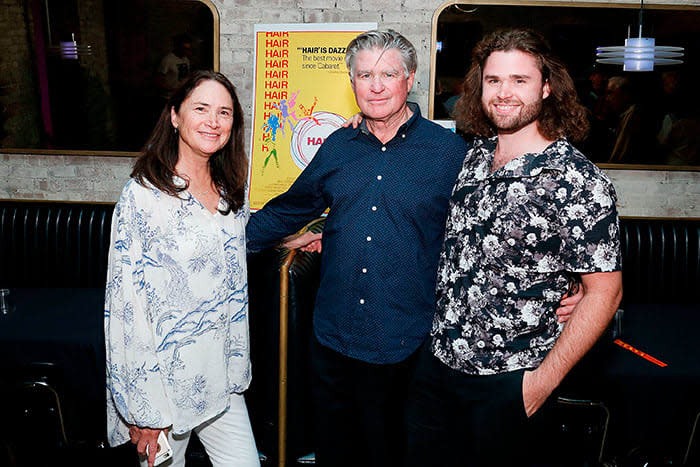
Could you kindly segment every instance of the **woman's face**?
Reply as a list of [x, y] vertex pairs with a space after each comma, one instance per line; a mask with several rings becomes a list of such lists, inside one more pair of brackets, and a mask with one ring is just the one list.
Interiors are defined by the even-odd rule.
[[233, 103], [232, 98], [227, 89], [217, 81], [207, 80], [201, 82], [182, 103], [178, 112], [171, 108], [171, 123], [179, 131], [179, 145], [178, 152], [179, 156], [192, 156], [208, 158], [225, 146], [230, 137], [233, 121]]

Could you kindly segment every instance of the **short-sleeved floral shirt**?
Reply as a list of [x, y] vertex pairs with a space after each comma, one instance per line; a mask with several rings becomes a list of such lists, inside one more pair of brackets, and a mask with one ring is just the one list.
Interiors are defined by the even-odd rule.
[[564, 139], [556, 140], [541, 153], [520, 156], [494, 172], [490, 172], [497, 139], [477, 139], [466, 158], [452, 194], [437, 279], [437, 311], [432, 330], [432, 349], [437, 358], [452, 368], [471, 374], [486, 375], [537, 367], [554, 344], [563, 328], [557, 322], [555, 311], [568, 286], [571, 276], [579, 273], [619, 271], [621, 263], [616, 197], [612, 183], [602, 172]]

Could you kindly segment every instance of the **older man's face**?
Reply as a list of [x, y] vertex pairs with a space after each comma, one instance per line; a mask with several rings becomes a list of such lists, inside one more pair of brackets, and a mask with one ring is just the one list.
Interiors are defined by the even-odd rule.
[[366, 118], [379, 121], [389, 121], [404, 111], [408, 94], [414, 81], [414, 75], [413, 71], [406, 77], [400, 53], [396, 48], [383, 51], [379, 48], [369, 50], [362, 50], [355, 56], [353, 82], [353, 88], [358, 106]]

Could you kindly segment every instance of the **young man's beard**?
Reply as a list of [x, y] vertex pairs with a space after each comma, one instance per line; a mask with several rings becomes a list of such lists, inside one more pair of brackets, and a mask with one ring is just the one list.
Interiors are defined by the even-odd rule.
[[517, 114], [509, 115], [501, 115], [494, 111], [492, 105], [499, 102], [506, 103], [510, 101], [501, 101], [494, 99], [483, 108], [486, 115], [492, 123], [498, 132], [507, 133], [514, 132], [537, 120], [542, 112], [543, 99], [540, 99], [535, 102], [523, 105], [521, 109]]

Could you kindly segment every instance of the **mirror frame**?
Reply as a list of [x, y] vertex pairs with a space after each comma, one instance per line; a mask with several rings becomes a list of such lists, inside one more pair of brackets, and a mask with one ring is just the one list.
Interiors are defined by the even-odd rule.
[[[437, 76], [436, 63], [437, 30], [439, 15], [450, 6], [460, 4], [518, 6], [536, 6], [582, 8], [611, 8], [638, 9], [639, 5], [635, 3], [622, 3], [546, 1], [528, 0], [523, 1], [511, 0], [479, 0], [472, 2], [450, 0], [439, 6], [434, 13], [432, 18], [430, 44], [430, 68], [428, 114], [428, 118], [432, 120], [434, 113], [435, 89]], [[598, 167], [608, 170], [643, 170], [666, 171], [689, 171], [700, 172], [700, 166], [649, 165], [635, 164], [595, 163]], [[663, 4], [645, 3], [644, 10], [687, 10], [700, 11], [700, 5]]]
[[[72, 150], [41, 149], [33, 148], [4, 148], [0, 147], [0, 154], [21, 154], [32, 155], [81, 156], [97, 156], [120, 157], [134, 157], [139, 155], [139, 152], [125, 151], [112, 151]], [[212, 56], [213, 71], [220, 71], [220, 16], [218, 11], [212, 0], [193, 0], [205, 5], [212, 12], [213, 28], [213, 58]]]

